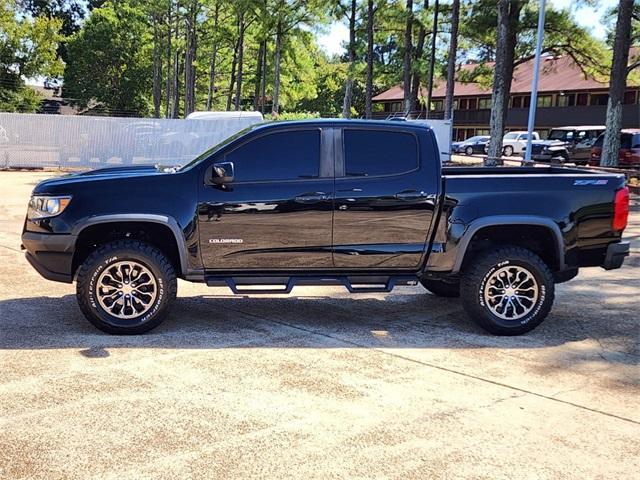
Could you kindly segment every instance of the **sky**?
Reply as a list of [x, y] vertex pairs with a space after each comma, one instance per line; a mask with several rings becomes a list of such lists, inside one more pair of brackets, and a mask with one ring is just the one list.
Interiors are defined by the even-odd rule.
[[[557, 8], [562, 9], [569, 9], [580, 24], [590, 29], [593, 35], [598, 38], [604, 39], [606, 35], [606, 29], [602, 19], [605, 12], [617, 4], [617, 0], [597, 0], [596, 7], [587, 6], [575, 0], [548, 0], [546, 5], [552, 5]], [[327, 32], [318, 36], [318, 42], [326, 53], [331, 55], [344, 53], [344, 44], [348, 41], [349, 33], [348, 28], [345, 22], [334, 22], [329, 28]]]

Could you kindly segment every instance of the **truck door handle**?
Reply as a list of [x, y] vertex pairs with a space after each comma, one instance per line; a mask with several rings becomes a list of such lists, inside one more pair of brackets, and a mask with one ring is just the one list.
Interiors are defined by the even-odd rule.
[[405, 201], [422, 199], [428, 196], [422, 191], [419, 192], [415, 190], [404, 190], [394, 195], [395, 198], [399, 200], [405, 200]]
[[294, 201], [298, 203], [308, 204], [310, 203], [314, 203], [326, 200], [330, 197], [324, 192], [308, 192], [295, 197]]

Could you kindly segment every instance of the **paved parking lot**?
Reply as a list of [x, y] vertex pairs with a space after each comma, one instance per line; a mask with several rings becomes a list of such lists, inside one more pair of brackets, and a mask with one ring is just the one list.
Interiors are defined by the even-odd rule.
[[73, 286], [43, 281], [23, 258], [19, 239], [27, 201], [33, 184], [52, 173], [2, 172], [0, 214], [0, 479], [8, 478], [381, 478], [579, 478], [636, 478], [640, 469], [640, 206], [635, 199], [628, 237], [632, 239], [634, 254], [620, 271], [584, 270], [576, 280], [559, 286], [554, 310], [541, 328], [519, 338], [489, 337], [468, 321], [457, 301], [437, 298], [418, 288], [403, 287], [392, 294], [348, 295], [339, 288], [297, 288], [290, 297], [230, 297], [226, 291], [180, 282], [178, 301], [167, 322], [150, 334], [138, 337], [112, 337], [93, 329], [76, 306]]

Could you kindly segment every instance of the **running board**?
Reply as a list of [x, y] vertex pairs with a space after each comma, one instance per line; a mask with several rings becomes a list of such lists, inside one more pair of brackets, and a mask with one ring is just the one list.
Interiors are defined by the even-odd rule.
[[391, 292], [395, 286], [401, 285], [416, 286], [419, 281], [417, 276], [331, 276], [324, 275], [320, 276], [302, 276], [246, 277], [206, 276], [206, 285], [213, 287], [226, 286], [235, 294], [289, 294], [295, 286], [343, 286], [351, 293], [368, 293]]

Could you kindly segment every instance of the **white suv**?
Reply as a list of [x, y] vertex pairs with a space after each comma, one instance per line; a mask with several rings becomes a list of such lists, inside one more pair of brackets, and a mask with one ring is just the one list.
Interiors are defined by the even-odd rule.
[[[504, 135], [503, 140], [503, 147], [502, 151], [505, 156], [509, 157], [521, 153], [525, 150], [528, 137], [528, 133], [525, 131], [513, 131]], [[532, 132], [532, 140], [539, 140], [539, 136], [537, 132]]]

